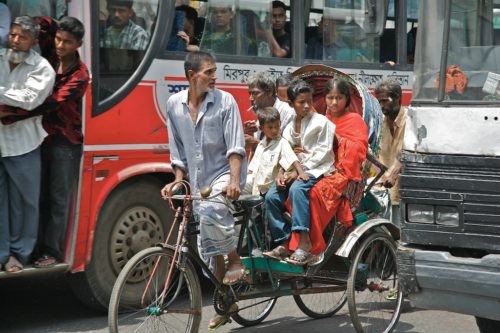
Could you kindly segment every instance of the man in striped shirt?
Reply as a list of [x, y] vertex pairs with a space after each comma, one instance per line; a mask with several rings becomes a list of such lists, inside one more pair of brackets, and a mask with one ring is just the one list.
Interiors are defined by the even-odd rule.
[[[0, 266], [5, 265], [5, 270], [9, 272], [20, 272], [29, 258], [37, 240], [39, 211], [40, 179], [41, 170], [40, 145], [47, 134], [42, 125], [42, 116], [35, 116], [7, 125], [0, 123]], [[0, 49], [0, 118], [12, 115], [9, 111], [2, 111], [2, 106], [6, 105], [28, 110], [32, 110], [39, 106], [51, 92], [55, 79], [55, 73], [51, 65], [31, 48], [38, 43], [39, 26], [31, 17], [22, 16], [16, 18], [11, 25], [8, 41], [9, 49]]]
[[101, 47], [118, 49], [139, 50], [145, 50], [149, 42], [149, 34], [140, 26], [134, 23], [131, 19], [134, 15], [133, 7], [133, 1], [129, 0], [110, 0], [108, 4], [110, 15], [112, 25], [108, 27], [105, 32]]

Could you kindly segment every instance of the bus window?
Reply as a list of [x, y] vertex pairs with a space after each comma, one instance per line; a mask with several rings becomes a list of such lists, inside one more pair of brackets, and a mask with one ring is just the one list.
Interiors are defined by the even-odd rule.
[[[386, 25], [384, 32], [380, 39], [380, 62], [382, 63], [391, 61], [396, 63], [397, 57], [397, 42], [395, 25], [396, 27], [396, 15], [395, 0], [389, 0]], [[418, 16], [419, 0], [406, 0], [406, 6], [406, 63], [410, 64], [414, 63], [415, 48], [418, 23]]]
[[[378, 62], [379, 58], [378, 37], [373, 37], [366, 34], [363, 29], [364, 17], [365, 13], [364, 2], [360, 1], [352, 1], [348, 2], [336, 0], [327, 0], [323, 1], [314, 1], [310, 12], [321, 13], [321, 16], [317, 22], [317, 33], [307, 41], [306, 54], [306, 59], [331, 60], [355, 62]], [[310, 20], [315, 18], [311, 15]]]
[[144, 55], [150, 40], [158, 5], [156, 0], [100, 0], [99, 6], [100, 12], [99, 28], [100, 36], [100, 83], [99, 99], [102, 100], [111, 95], [126, 82], [131, 75], [139, 65]]
[[239, 55], [266, 57], [291, 57], [292, 50], [289, 18], [290, 14], [290, 0], [284, 2], [280, 1], [256, 0], [244, 0], [236, 2], [223, 0], [212, 0], [208, 2], [204, 29], [200, 44], [200, 49], [218, 54]]

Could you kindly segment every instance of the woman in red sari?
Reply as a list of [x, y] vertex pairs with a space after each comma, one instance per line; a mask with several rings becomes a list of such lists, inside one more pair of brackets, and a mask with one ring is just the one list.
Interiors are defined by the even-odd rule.
[[311, 218], [309, 234], [309, 240], [299, 236], [299, 233], [292, 233], [290, 244], [290, 249], [295, 250], [299, 248], [312, 255], [319, 255], [324, 251], [326, 246], [323, 236], [323, 231], [333, 218], [337, 215], [337, 221], [341, 223], [346, 227], [351, 227], [353, 219], [349, 201], [342, 194], [349, 180], [361, 181], [361, 165], [366, 157], [368, 146], [368, 128], [362, 117], [357, 113], [349, 112], [352, 85], [344, 80], [335, 78], [328, 81], [324, 90], [327, 109], [326, 116], [336, 125], [334, 142], [335, 162], [336, 169], [334, 173], [321, 179], [310, 191], [310, 210]]

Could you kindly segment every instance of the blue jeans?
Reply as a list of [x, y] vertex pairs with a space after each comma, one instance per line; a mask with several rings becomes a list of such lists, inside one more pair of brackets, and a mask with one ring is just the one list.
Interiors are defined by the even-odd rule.
[[[267, 220], [274, 243], [280, 243], [291, 238], [291, 232], [309, 231], [310, 221], [309, 194], [310, 189], [321, 179], [309, 175], [309, 179], [306, 183], [301, 180], [295, 180], [292, 184], [289, 189], [278, 189], [275, 184], [270, 189], [265, 196], [265, 204]], [[285, 201], [289, 195], [292, 208], [292, 221], [291, 225], [285, 221], [283, 214], [285, 211]]]
[[0, 157], [0, 263], [4, 264], [8, 259], [10, 255], [14, 255], [24, 264], [26, 264], [31, 254], [36, 243], [39, 223], [39, 205], [40, 187], [41, 169], [40, 146], [32, 151], [18, 156]]

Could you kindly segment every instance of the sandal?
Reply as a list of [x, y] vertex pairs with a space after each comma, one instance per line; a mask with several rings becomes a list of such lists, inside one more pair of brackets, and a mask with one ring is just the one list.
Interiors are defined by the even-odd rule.
[[5, 265], [5, 271], [9, 273], [18, 273], [22, 272], [23, 268], [23, 265], [18, 261], [16, 257], [12, 256], [10, 256], [8, 261]]
[[278, 260], [284, 260], [288, 255], [288, 250], [283, 245], [279, 245], [272, 250], [270, 251], [263, 252], [263, 256], [266, 257]]
[[58, 262], [58, 260], [54, 257], [50, 255], [46, 254], [44, 254], [34, 262], [34, 267], [37, 268], [47, 268], [55, 266]]
[[302, 266], [312, 262], [315, 261], [316, 257], [312, 254], [311, 253], [300, 248], [297, 248], [294, 253], [290, 255], [290, 257], [285, 259], [286, 262], [295, 265]]
[[208, 325], [208, 330], [211, 331], [215, 330], [224, 325], [227, 323], [231, 322], [230, 317], [233, 314], [238, 312], [238, 307], [236, 303], [234, 303], [229, 306], [228, 312], [226, 315], [222, 315], [216, 314], [210, 321]]
[[249, 276], [249, 271], [244, 267], [243, 267], [233, 270], [227, 270], [225, 274], [222, 282], [224, 285], [231, 286], [236, 284], [240, 282], [246, 281], [247, 276]]

